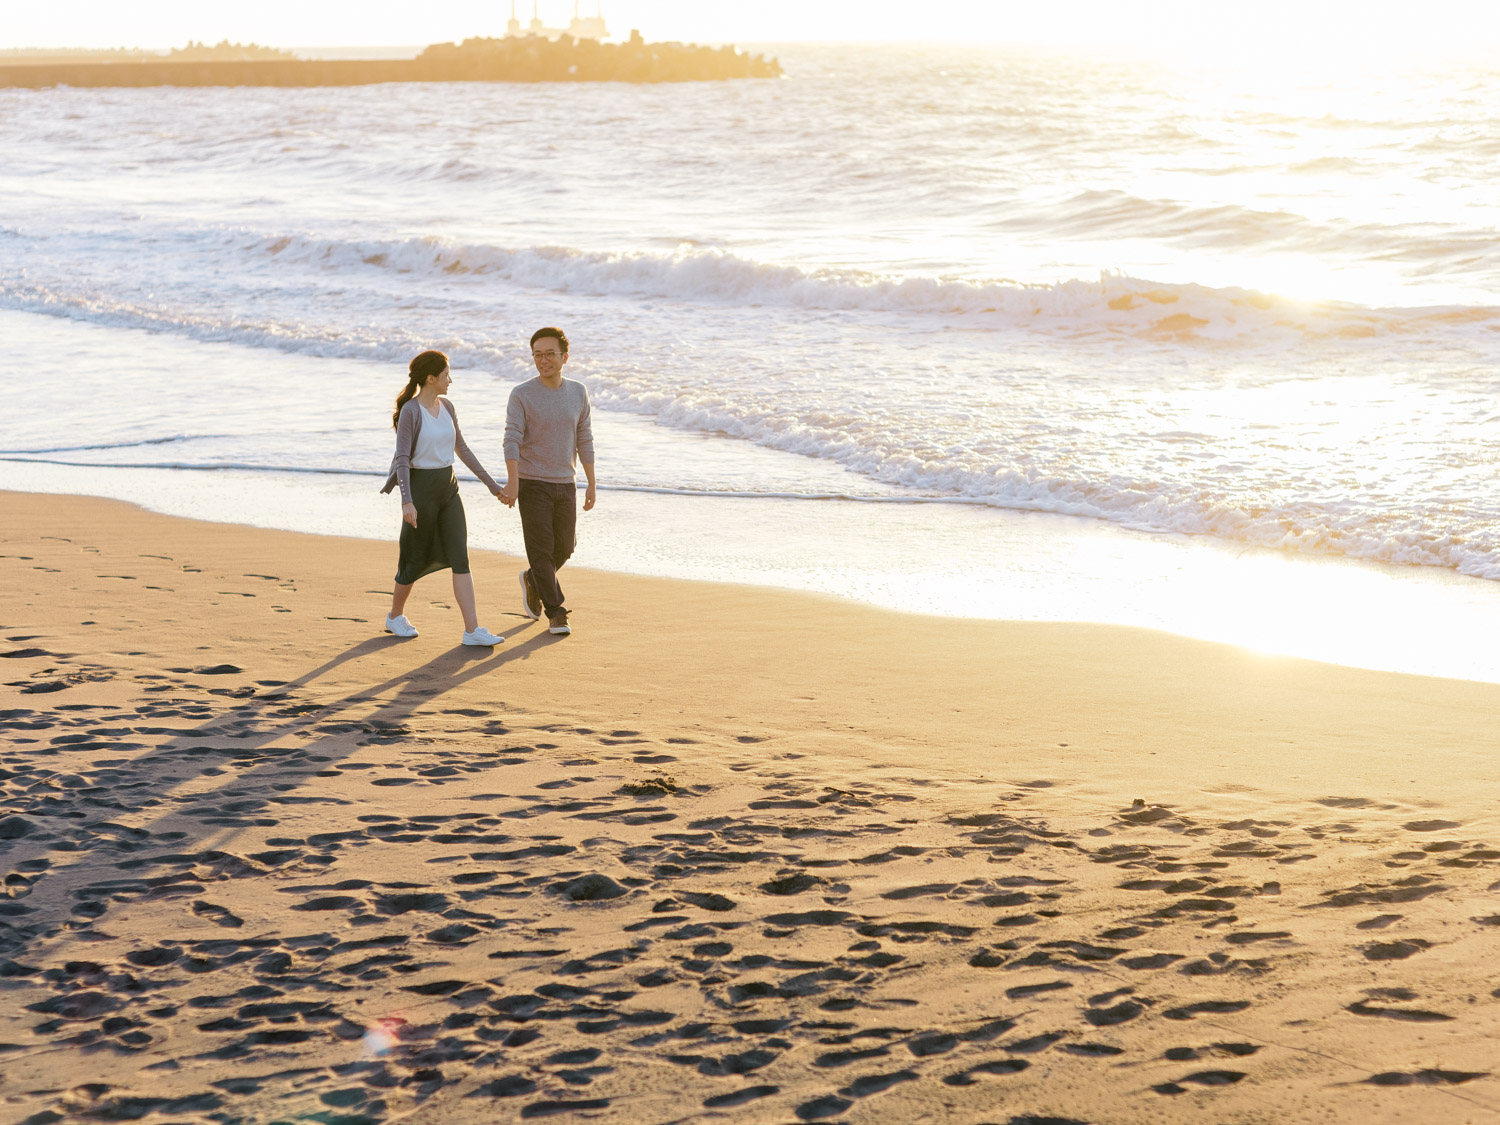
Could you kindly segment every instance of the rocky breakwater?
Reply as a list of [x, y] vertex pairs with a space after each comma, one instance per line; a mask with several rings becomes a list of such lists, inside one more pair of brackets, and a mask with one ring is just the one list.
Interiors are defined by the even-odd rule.
[[342, 86], [397, 82], [466, 82], [621, 81], [643, 83], [780, 77], [780, 62], [725, 46], [717, 48], [677, 43], [647, 43], [634, 31], [627, 43], [613, 44], [564, 37], [553, 42], [540, 37], [478, 38], [429, 46], [414, 60], [315, 60], [289, 59], [25, 64], [0, 66], [0, 87], [289, 86]]

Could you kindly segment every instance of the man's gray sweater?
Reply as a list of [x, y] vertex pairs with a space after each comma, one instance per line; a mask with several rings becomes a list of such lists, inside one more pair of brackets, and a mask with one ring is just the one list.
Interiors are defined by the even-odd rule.
[[537, 377], [515, 386], [509, 398], [504, 441], [504, 456], [507, 461], [518, 461], [519, 478], [568, 484], [576, 479], [575, 464], [593, 465], [594, 455], [590, 409], [587, 392], [583, 383], [563, 378], [560, 388], [549, 388]]

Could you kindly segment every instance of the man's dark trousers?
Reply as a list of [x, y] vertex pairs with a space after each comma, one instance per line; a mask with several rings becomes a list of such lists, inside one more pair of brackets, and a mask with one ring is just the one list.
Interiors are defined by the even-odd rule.
[[519, 485], [518, 506], [531, 578], [549, 617], [563, 606], [564, 597], [556, 573], [572, 555], [576, 540], [577, 491], [576, 482], [558, 483], [522, 478]]

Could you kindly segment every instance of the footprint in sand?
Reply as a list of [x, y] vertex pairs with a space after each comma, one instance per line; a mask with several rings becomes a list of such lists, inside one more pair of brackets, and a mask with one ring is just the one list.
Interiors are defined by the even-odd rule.
[[1346, 1007], [1346, 1010], [1357, 1015], [1413, 1022], [1447, 1022], [1456, 1018], [1442, 1013], [1418, 1009], [1394, 1008], [1378, 1005], [1373, 1005], [1365, 1001], [1360, 1001]]
[[1124, 1048], [1109, 1045], [1093, 1043], [1075, 1043], [1073, 1044], [1064, 1044], [1061, 1049], [1066, 1052], [1089, 1057], [1111, 1057], [1120, 1055], [1124, 1053]]
[[704, 1100], [702, 1104], [708, 1108], [728, 1108], [737, 1106], [781, 1092], [780, 1087], [772, 1085], [756, 1085], [732, 1092], [713, 1096]]
[[775, 879], [759, 884], [759, 888], [769, 894], [781, 896], [797, 895], [816, 886], [826, 885], [827, 880], [801, 872], [793, 873], [779, 873]]
[[1043, 983], [1013, 987], [1006, 990], [1006, 996], [1010, 999], [1023, 999], [1053, 991], [1073, 988], [1072, 982], [1058, 980]]
[[1432, 943], [1421, 939], [1409, 939], [1399, 941], [1371, 944], [1361, 948], [1365, 959], [1373, 961], [1403, 960], [1432, 947]]
[[1010, 1043], [1004, 1046], [1005, 1051], [1015, 1054], [1028, 1054], [1037, 1053], [1046, 1049], [1067, 1036], [1065, 1032], [1049, 1032]]
[[1227, 934], [1224, 940], [1230, 944], [1239, 945], [1257, 943], [1263, 941], [1289, 939], [1292, 935], [1287, 931], [1269, 931], [1265, 932], [1243, 931]]
[[1245, 1057], [1255, 1054], [1263, 1048], [1259, 1045], [1244, 1043], [1226, 1043], [1216, 1043], [1202, 1048], [1183, 1047], [1171, 1048], [1164, 1052], [1163, 1057], [1172, 1061], [1194, 1061], [1202, 1058], [1219, 1057]]
[[850, 1107], [852, 1101], [833, 1095], [827, 1095], [803, 1103], [796, 1108], [795, 1113], [800, 1120], [815, 1121], [837, 1116]]
[[978, 1080], [975, 1075], [1003, 1076], [1019, 1073], [1029, 1068], [1031, 1064], [1025, 1060], [1015, 1059], [1006, 1059], [978, 1064], [946, 1076], [942, 1080], [945, 1085], [954, 1086], [968, 1086], [976, 1084]]
[[1190, 1083], [1206, 1087], [1221, 1087], [1236, 1084], [1246, 1077], [1246, 1073], [1228, 1070], [1207, 1070], [1188, 1075], [1173, 1082], [1164, 1083], [1151, 1087], [1153, 1091], [1165, 1095], [1178, 1095], [1187, 1092], [1187, 1088], [1181, 1083]]
[[1181, 1021], [1190, 1020], [1199, 1015], [1210, 1015], [1229, 1014], [1245, 1010], [1252, 1005], [1247, 1001], [1205, 1001], [1165, 1010], [1162, 1014], [1164, 1018]]
[[223, 928], [237, 928], [243, 926], [243, 920], [224, 907], [204, 901], [198, 900], [193, 903], [192, 908], [194, 914], [207, 918]]
[[1429, 1068], [1415, 1072], [1386, 1072], [1374, 1075], [1363, 1081], [1369, 1084], [1380, 1086], [1436, 1085], [1453, 1085], [1465, 1083], [1479, 1078], [1488, 1077], [1488, 1072], [1466, 1072]]
[[897, 1085], [918, 1079], [919, 1075], [909, 1069], [896, 1072], [864, 1076], [853, 1081], [837, 1092], [841, 1097], [855, 1099], [867, 1097], [880, 1093]]
[[1117, 1005], [1102, 1009], [1087, 1010], [1084, 1014], [1085, 1020], [1094, 1027], [1114, 1026], [1138, 1018], [1144, 1011], [1143, 1005], [1134, 1001], [1125, 1001]]
[[473, 1098], [480, 1097], [509, 1098], [523, 1096], [537, 1090], [537, 1082], [522, 1075], [516, 1074], [493, 1080], [475, 1089], [467, 1097]]
[[555, 886], [553, 890], [573, 902], [587, 902], [602, 901], [620, 897], [629, 893], [628, 889], [609, 877], [598, 873], [592, 873]]
[[522, 1119], [529, 1119], [576, 1113], [586, 1110], [607, 1109], [611, 1103], [609, 1099], [603, 1098], [563, 1101], [546, 1100], [529, 1104], [523, 1108], [520, 1115]]
[[1118, 963], [1130, 969], [1140, 971], [1155, 970], [1167, 967], [1183, 959], [1183, 955], [1155, 952], [1157, 953], [1144, 953], [1137, 956], [1121, 958]]

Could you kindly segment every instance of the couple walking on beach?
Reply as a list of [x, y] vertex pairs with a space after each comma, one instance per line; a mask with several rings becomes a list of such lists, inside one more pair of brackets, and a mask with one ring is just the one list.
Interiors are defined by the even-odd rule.
[[382, 493], [399, 488], [403, 506], [398, 569], [384, 631], [406, 638], [419, 633], [403, 612], [415, 581], [438, 570], [451, 569], [454, 594], [464, 620], [463, 645], [491, 647], [505, 640], [479, 624], [468, 555], [466, 518], [453, 469], [455, 454], [503, 505], [519, 508], [528, 566], [519, 576], [524, 614], [535, 621], [545, 614], [550, 634], [570, 635], [569, 612], [556, 574], [573, 552], [576, 540], [576, 464], [582, 464], [587, 480], [583, 510], [592, 510], [597, 496], [589, 400], [584, 384], [562, 377], [570, 343], [561, 328], [545, 327], [531, 335], [531, 352], [538, 376], [514, 387], [509, 398], [504, 439], [506, 484], [497, 485], [463, 439], [454, 407], [445, 396], [453, 380], [446, 354], [427, 350], [411, 360], [408, 381], [395, 402], [396, 451]]

